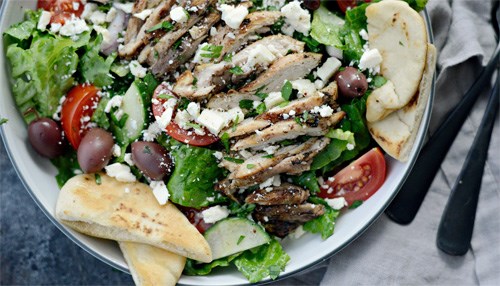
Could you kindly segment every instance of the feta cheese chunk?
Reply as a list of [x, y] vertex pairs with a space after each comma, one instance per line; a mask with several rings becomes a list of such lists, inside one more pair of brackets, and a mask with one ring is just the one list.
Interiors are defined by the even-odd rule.
[[284, 102], [285, 102], [285, 100], [282, 96], [281, 92], [270, 92], [266, 98], [264, 100], [266, 107], [267, 108], [269, 109], [278, 105]]
[[114, 1], [113, 6], [117, 9], [121, 10], [126, 13], [129, 14], [131, 14], [133, 10], [134, 4], [134, 2], [122, 3]]
[[177, 6], [170, 11], [170, 16], [173, 21], [180, 23], [185, 23], [188, 19], [189, 18], [188, 15], [189, 15], [187, 11], [182, 7], [181, 6]]
[[199, 117], [200, 113], [200, 107], [199, 103], [194, 102], [190, 102], [187, 107], [186, 110], [191, 116], [191, 117], [195, 118]]
[[140, 19], [144, 21], [145, 20], [152, 14], [153, 10], [154, 9], [145, 9], [139, 13], [135, 13], [133, 16]]
[[329, 56], [334, 57], [338, 59], [343, 59], [343, 51], [340, 49], [336, 47], [332, 46], [326, 46], [326, 50]]
[[155, 121], [149, 125], [148, 129], [144, 130], [143, 133], [143, 140], [146, 141], [150, 142], [154, 141], [159, 134], [161, 134], [162, 131], [159, 126], [158, 122]]
[[88, 19], [93, 13], [93, 12], [97, 10], [98, 7], [97, 4], [93, 3], [87, 3], [86, 5], [85, 3], [84, 9], [80, 17], [84, 19]]
[[199, 116], [196, 121], [200, 124], [204, 126], [213, 134], [218, 135], [223, 128], [228, 126], [232, 122], [236, 121], [236, 119], [241, 122], [244, 118], [244, 114], [240, 108], [236, 107], [224, 112], [208, 109], [204, 109]]
[[258, 44], [255, 48], [251, 50], [248, 56], [248, 59], [246, 63], [243, 68], [244, 70], [246, 69], [249, 71], [255, 67], [257, 65], [263, 66], [267, 66], [276, 59], [276, 56], [266, 47], [264, 45]]
[[143, 78], [145, 77], [147, 72], [147, 68], [143, 67], [137, 60], [134, 60], [129, 63], [130, 72], [136, 77]]
[[222, 12], [222, 14], [221, 18], [230, 28], [234, 29], [238, 29], [246, 16], [247, 16], [249, 12], [248, 11], [247, 7], [246, 7], [242, 5], [235, 6], [224, 4], [223, 4], [217, 9]]
[[43, 10], [40, 15], [40, 17], [37, 25], [37, 29], [43, 31], [45, 31], [50, 22], [52, 14], [49, 12]]
[[315, 113], [320, 114], [321, 117], [328, 117], [332, 115], [334, 111], [329, 105], [322, 105], [321, 107], [319, 106], [315, 106], [311, 111], [311, 113]]
[[135, 176], [131, 171], [130, 167], [124, 164], [119, 163], [115, 163], [105, 167], [106, 173], [111, 177], [113, 177], [119, 181], [124, 182], [133, 182], [137, 181]]
[[336, 198], [330, 199], [325, 199], [325, 200], [329, 206], [336, 210], [339, 210], [348, 205], [347, 202], [344, 197], [340, 197]]
[[94, 24], [96, 25], [100, 25], [106, 22], [106, 17], [107, 17], [106, 13], [105, 13], [101, 11], [97, 10], [98, 11], [94, 11], [89, 17], [89, 20]]
[[170, 196], [169, 192], [164, 182], [162, 181], [151, 181], [150, 186], [155, 197], [160, 205], [165, 205], [167, 202]]
[[123, 99], [123, 96], [116, 95], [111, 98], [106, 105], [105, 109], [104, 110], [105, 113], [109, 113], [113, 107], [120, 107], [122, 103]]
[[89, 28], [86, 23], [85, 20], [78, 18], [74, 17], [70, 18], [72, 19], [66, 20], [65, 24], [61, 27], [59, 31], [60, 35], [67, 36], [72, 37], [70, 36], [75, 36], [87, 31], [89, 31]]
[[327, 82], [338, 70], [341, 66], [341, 63], [337, 58], [333, 57], [329, 57], [325, 62], [320, 68], [318, 68], [316, 72], [318, 77], [322, 79], [323, 81]]
[[362, 70], [369, 69], [379, 70], [379, 66], [382, 61], [382, 56], [378, 50], [379, 49], [370, 49], [366, 51], [365, 51], [361, 57], [359, 64], [359, 68]]
[[305, 35], [308, 35], [311, 28], [311, 16], [307, 9], [301, 9], [299, 1], [293, 1], [282, 7], [281, 11], [285, 17], [285, 23], [289, 28], [285, 28], [284, 32], [288, 35], [292, 35], [294, 30], [299, 32]]
[[214, 223], [225, 218], [229, 216], [230, 212], [225, 206], [216, 205], [216, 206], [211, 207], [201, 212], [203, 219], [206, 223]]
[[314, 83], [307, 79], [300, 79], [292, 81], [291, 80], [292, 87], [298, 91], [298, 95], [299, 97], [312, 95], [317, 91]]

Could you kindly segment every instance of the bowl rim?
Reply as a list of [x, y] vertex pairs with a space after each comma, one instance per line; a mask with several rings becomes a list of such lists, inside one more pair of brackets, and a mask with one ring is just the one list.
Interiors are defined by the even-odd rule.
[[[342, 250], [362, 235], [382, 214], [398, 193], [412, 170], [416, 160], [425, 142], [425, 137], [429, 127], [431, 117], [431, 113], [435, 95], [436, 71], [432, 79], [430, 95], [425, 110], [418, 132], [422, 132], [422, 138], [415, 141], [415, 145], [416, 151], [414, 156], [407, 162], [408, 166], [396, 188], [392, 193], [389, 198], [367, 223], [360, 228], [355, 234], [334, 250], [325, 254], [314, 262], [304, 265], [297, 269], [283, 274], [273, 280], [269, 278], [251, 285], [262, 285], [282, 280], [309, 271], [314, 267], [329, 259]], [[86, 246], [82, 241], [64, 227], [43, 205], [28, 184], [13, 156], [6, 139], [6, 135], [3, 126], [0, 125], [0, 134], [7, 154], [22, 184], [30, 196], [48, 219], [65, 235], [73, 242], [89, 254], [108, 265], [125, 273], [130, 274], [130, 270], [107, 258], [103, 255]], [[429, 43], [434, 44], [434, 37], [430, 17], [426, 7], [421, 13], [424, 19], [426, 26]], [[6, 8], [9, 1], [4, 1], [0, 0], [1, 5], [0, 10], [0, 19], [3, 19]], [[249, 285], [249, 283], [231, 284], [235, 286], [242, 285]], [[188, 284], [180, 283], [177, 285], [192, 285]]]

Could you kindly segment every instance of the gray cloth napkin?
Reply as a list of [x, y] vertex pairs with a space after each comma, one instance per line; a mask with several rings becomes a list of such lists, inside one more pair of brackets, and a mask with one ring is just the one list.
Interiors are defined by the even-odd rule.
[[[390, 221], [384, 214], [359, 238], [345, 249], [330, 259], [326, 273], [320, 285], [394, 285], [407, 284], [416, 285], [427, 284], [450, 285], [500, 285], [500, 154], [499, 150], [500, 138], [499, 121], [497, 117], [484, 174], [470, 251], [465, 256], [455, 257], [444, 254], [436, 246], [436, 235], [438, 226], [451, 189], [464, 161], [482, 117], [489, 92], [488, 87], [476, 104], [446, 158], [415, 220], [409, 226], [402, 226]], [[486, 65], [496, 45], [490, 17], [492, 2], [477, 0], [456, 1], [430, 0], [428, 6], [435, 38], [435, 44], [439, 52], [438, 59], [436, 93], [432, 115], [430, 133], [434, 131], [451, 107], [455, 105], [477, 76], [481, 64]]]

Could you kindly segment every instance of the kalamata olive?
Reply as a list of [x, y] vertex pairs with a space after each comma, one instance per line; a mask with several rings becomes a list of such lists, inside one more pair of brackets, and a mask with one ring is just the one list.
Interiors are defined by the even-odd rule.
[[81, 141], [77, 151], [77, 158], [81, 168], [86, 173], [93, 173], [100, 170], [106, 166], [111, 158], [114, 142], [112, 134], [100, 128], [91, 128], [86, 134]]
[[64, 151], [65, 144], [63, 143], [63, 139], [62, 130], [57, 123], [53, 120], [49, 118], [40, 118], [31, 122], [28, 127], [28, 137], [31, 144], [35, 151], [41, 155], [48, 158], [54, 158], [62, 154]]
[[172, 161], [166, 149], [160, 145], [153, 142], [138, 141], [131, 144], [132, 159], [135, 165], [148, 177], [153, 180], [162, 180], [165, 176], [169, 175], [172, 169]]
[[336, 74], [335, 79], [337, 82], [340, 93], [342, 96], [350, 98], [359, 97], [365, 93], [368, 88], [368, 83], [365, 75], [357, 69], [353, 67], [347, 67], [341, 71]]
[[320, 6], [320, 0], [303, 0], [303, 1], [305, 8], [309, 9], [310, 10], [317, 10]]

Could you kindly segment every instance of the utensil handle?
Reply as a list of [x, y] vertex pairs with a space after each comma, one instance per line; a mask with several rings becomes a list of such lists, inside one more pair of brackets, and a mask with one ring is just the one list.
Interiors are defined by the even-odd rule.
[[413, 167], [411, 172], [400, 190], [385, 212], [394, 222], [401, 224], [409, 224], [415, 217], [432, 183], [435, 176], [451, 145], [456, 137], [475, 102], [480, 93], [489, 82], [499, 60], [500, 43], [496, 49], [488, 65], [484, 68], [475, 82], [439, 127], [423, 148]]
[[490, 97], [480, 126], [474, 139], [472, 147], [469, 151], [465, 162], [453, 188], [445, 209], [438, 229], [437, 238], [437, 245], [442, 251], [451, 255], [463, 255], [468, 251], [473, 231], [478, 199], [484, 170], [484, 165], [487, 158], [488, 149], [495, 120], [499, 107], [499, 93], [500, 70], [496, 84]]

